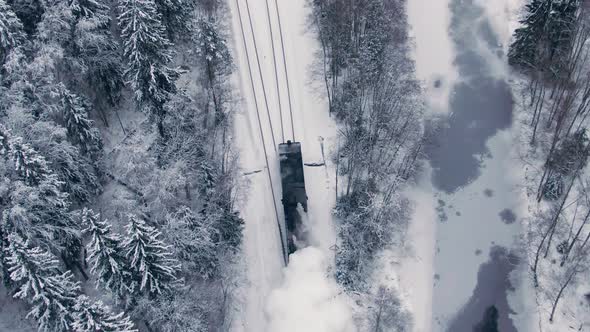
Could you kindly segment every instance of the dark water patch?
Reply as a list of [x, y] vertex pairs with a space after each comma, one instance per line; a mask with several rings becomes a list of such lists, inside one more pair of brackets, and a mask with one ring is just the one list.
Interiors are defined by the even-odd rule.
[[507, 251], [504, 247], [496, 246], [491, 248], [489, 260], [481, 265], [478, 274], [478, 280], [472, 296], [447, 327], [447, 331], [454, 332], [488, 331], [475, 329], [486, 325], [481, 323], [485, 321], [491, 317], [486, 316], [486, 313], [493, 305], [498, 313], [494, 321], [497, 321], [497, 330], [504, 332], [518, 332], [509, 316], [515, 313], [510, 307], [508, 303], [508, 291], [515, 291], [509, 279], [510, 273], [514, 270], [519, 261], [518, 257], [514, 254]]
[[450, 101], [450, 114], [447, 118], [432, 120], [427, 129], [437, 138], [435, 143], [430, 145], [425, 149], [433, 167], [433, 184], [440, 190], [451, 193], [468, 184], [479, 177], [485, 158], [491, 155], [485, 143], [500, 130], [511, 126], [513, 100], [509, 86], [502, 80], [498, 80], [493, 72], [494, 68], [487, 57], [479, 53], [482, 47], [481, 40], [485, 41], [483, 46], [488, 47], [490, 52], [495, 53], [498, 46], [498, 40], [490, 26], [489, 20], [484, 16], [484, 10], [470, 0], [453, 0], [451, 7], [452, 14], [451, 33], [457, 53], [454, 63], [460, 75], [460, 80], [453, 86]]
[[448, 220], [448, 216], [445, 210], [446, 203], [444, 200], [438, 199], [436, 208], [435, 209], [437, 213], [438, 218], [440, 222], [445, 222]]
[[492, 192], [494, 191], [488, 188], [486, 188], [483, 192], [486, 197], [491, 197], [489, 198], [493, 197], [494, 192]]
[[506, 224], [513, 224], [516, 220], [517, 218], [515, 213], [510, 209], [506, 208], [499, 213], [499, 215], [502, 221]]
[[461, 216], [462, 215], [460, 211], [456, 211], [455, 214], [457, 216]]
[[499, 317], [497, 308], [495, 306], [491, 306], [486, 309], [483, 318], [481, 322], [474, 327], [473, 332], [499, 332], [498, 325], [498, 317]]

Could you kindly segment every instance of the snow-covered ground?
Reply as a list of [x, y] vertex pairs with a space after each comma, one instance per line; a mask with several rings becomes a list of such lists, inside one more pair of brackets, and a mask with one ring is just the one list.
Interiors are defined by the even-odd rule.
[[[433, 184], [427, 179], [422, 181], [414, 196], [418, 207], [409, 232], [416, 256], [407, 259], [402, 265], [401, 284], [411, 289], [409, 298], [416, 318], [416, 331], [468, 330], [482, 318], [485, 307], [493, 304], [500, 306], [506, 301], [509, 308], [498, 308], [501, 312], [500, 324], [512, 325], [507, 317], [514, 318], [509, 309], [522, 308], [522, 299], [505, 290], [511, 286], [506, 273], [515, 274], [499, 266], [493, 267], [497, 251], [493, 247], [500, 246], [509, 249], [514, 246], [521, 231], [519, 219], [526, 214], [520, 184], [511, 153], [513, 134], [506, 116], [507, 108], [505, 88], [497, 86], [509, 78], [504, 56], [511, 33], [516, 25], [515, 14], [521, 5], [521, 0], [483, 1], [441, 1], [409, 0], [409, 17], [416, 45], [415, 54], [418, 76], [424, 82], [432, 117], [445, 119], [443, 129], [436, 133], [435, 144], [430, 154], [433, 159]], [[483, 276], [481, 271], [492, 272], [493, 276]], [[464, 318], [466, 314], [478, 316]]]
[[[450, 16], [449, 5], [449, 0], [408, 0], [408, 17], [411, 28], [411, 36], [415, 42], [414, 55], [417, 77], [424, 82], [424, 87], [428, 96], [429, 110], [434, 113], [448, 113], [448, 102], [452, 86], [458, 75], [453, 63], [455, 55], [454, 46], [449, 35]], [[434, 85], [440, 85], [437, 89]]]
[[[247, 284], [241, 295], [242, 303], [234, 325], [234, 331], [276, 331], [276, 322], [316, 321], [304, 330], [305, 325], [289, 327], [297, 331], [342, 331], [350, 319], [350, 312], [335, 283], [327, 277], [334, 258], [332, 248], [336, 243], [336, 234], [332, 217], [332, 209], [335, 203], [335, 168], [328, 156], [337, 148], [337, 128], [328, 113], [328, 105], [321, 82], [312, 74], [315, 57], [319, 47], [316, 36], [307, 23], [311, 12], [306, 0], [278, 1], [281, 27], [275, 10], [278, 3], [273, 0], [229, 0], [232, 17], [234, 53], [238, 69], [236, 83], [242, 93], [243, 109], [235, 118], [235, 134], [240, 152], [240, 165], [243, 172], [263, 171], [245, 176], [246, 184], [240, 210], [245, 221], [244, 248]], [[280, 221], [284, 223], [276, 146], [283, 138], [301, 142], [304, 163], [326, 162], [326, 167], [305, 167], [306, 188], [308, 196], [308, 209], [311, 247], [296, 253], [292, 265], [284, 269], [279, 232], [274, 209], [276, 204]], [[302, 311], [281, 310], [293, 305], [290, 301], [306, 292], [317, 293], [317, 286], [326, 291], [302, 305]], [[280, 34], [281, 28], [284, 41], [286, 73], [283, 64]], [[266, 148], [269, 170], [266, 167], [263, 144]], [[274, 205], [268, 173], [274, 186]], [[291, 96], [292, 114], [289, 110], [289, 91]], [[302, 280], [300, 276], [308, 274], [309, 278]], [[242, 36], [245, 36], [247, 55]], [[290, 88], [287, 92], [287, 74]], [[316, 319], [326, 318], [325, 323]], [[324, 311], [328, 316], [317, 314]], [[334, 318], [339, 325], [333, 325]]]
[[[448, 114], [449, 110], [448, 104], [452, 86], [457, 78], [457, 72], [453, 62], [455, 56], [454, 46], [449, 35], [450, 15], [449, 0], [432, 1], [428, 0], [409, 0], [407, 9], [411, 36], [415, 41], [414, 56], [417, 78], [422, 81], [427, 100], [428, 109], [432, 115]], [[434, 271], [434, 259], [436, 235], [436, 221], [434, 189], [430, 180], [432, 173], [429, 167], [420, 178], [417, 186], [408, 192], [408, 196], [414, 203], [414, 211], [408, 232], [409, 250], [401, 261], [399, 275], [400, 287], [414, 317], [414, 332], [432, 332], [432, 314]]]

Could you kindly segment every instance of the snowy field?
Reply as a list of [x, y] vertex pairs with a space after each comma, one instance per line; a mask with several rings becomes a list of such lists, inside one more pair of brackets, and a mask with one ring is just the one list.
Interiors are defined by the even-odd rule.
[[[440, 191], [428, 179], [432, 174], [427, 174], [413, 197], [417, 200], [417, 211], [410, 229], [415, 256], [407, 259], [403, 265], [401, 282], [410, 293], [409, 299], [413, 306], [417, 331], [443, 331], [449, 328], [461, 326], [461, 314], [476, 305], [469, 299], [473, 296], [483, 302], [509, 301], [509, 308], [520, 308], [522, 299], [510, 293], [493, 295], [477, 284], [483, 281], [488, 284], [502, 286], [507, 276], [498, 276], [484, 281], [478, 272], [490, 258], [491, 249], [497, 246], [510, 248], [515, 245], [521, 230], [518, 220], [525, 215], [525, 206], [519, 186], [520, 181], [511, 154], [512, 131], [509, 127], [497, 132], [489, 128], [491, 136], [482, 138], [482, 146], [461, 147], [461, 140], [452, 140], [454, 149], [467, 149], [473, 157], [457, 155], [458, 159], [448, 162], [453, 169], [434, 169], [445, 179], [460, 179], [472, 173], [464, 183], [451, 192]], [[461, 61], [466, 55], [482, 59], [480, 65], [490, 79], [506, 81], [509, 73], [501, 53], [497, 57], [497, 49], [506, 52], [510, 36], [516, 24], [516, 14], [521, 5], [520, 0], [493, 1], [432, 1], [409, 0], [409, 16], [415, 42], [415, 56], [418, 76], [423, 81], [428, 98], [430, 114], [437, 119], [449, 117], [448, 130], [456, 130], [464, 140], [469, 140], [470, 126], [474, 129], [491, 121], [470, 113], [477, 112], [477, 99], [463, 102], [470, 110], [457, 112], [466, 93], [456, 89], [470, 89], [476, 94], [478, 84], [469, 68], [461, 65]], [[467, 29], [474, 30], [483, 22], [493, 33], [496, 45], [489, 45], [483, 35], [472, 44], [462, 25], [467, 24]], [[476, 170], [462, 170], [461, 160], [478, 165]], [[462, 23], [473, 18], [467, 15], [475, 7], [479, 8], [472, 14], [478, 17], [468, 24]], [[482, 311], [480, 317], [473, 317], [475, 324], [484, 316]], [[497, 273], [501, 267], [491, 269]]]

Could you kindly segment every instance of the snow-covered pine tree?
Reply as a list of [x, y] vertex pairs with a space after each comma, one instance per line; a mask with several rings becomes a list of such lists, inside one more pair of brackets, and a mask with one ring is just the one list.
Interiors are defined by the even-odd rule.
[[82, 295], [77, 298], [74, 306], [75, 318], [73, 326], [74, 331], [79, 332], [136, 332], [137, 330], [129, 317], [122, 312], [115, 314], [105, 305], [101, 301], [93, 302], [85, 295]]
[[[100, 189], [101, 185], [95, 171], [101, 166], [99, 157], [101, 151], [94, 151], [87, 156], [83, 155], [79, 148], [71, 144], [67, 138], [67, 130], [53, 122], [47, 121], [43, 122], [39, 121], [29, 128], [29, 137], [31, 145], [38, 151], [43, 151], [43, 155], [46, 159], [51, 167], [52, 172], [57, 175], [61, 184], [60, 189], [69, 194], [69, 200], [74, 203], [84, 203], [89, 201]], [[52, 139], [45, 139], [48, 137]]]
[[35, 186], [26, 185], [21, 181], [13, 181], [9, 189], [8, 205], [4, 213], [8, 218], [4, 226], [11, 232], [15, 232], [28, 239], [36, 245], [51, 249], [54, 254], [59, 255], [65, 251], [72, 251], [67, 248], [68, 244], [79, 242], [74, 240], [79, 237], [76, 225], [68, 210], [69, 206], [68, 195], [59, 190], [60, 184], [55, 175], [51, 174]]
[[564, 0], [562, 1], [553, 1], [552, 8], [549, 13], [547, 27], [546, 25], [548, 44], [548, 50], [546, 55], [551, 66], [551, 72], [561, 74], [562, 78], [569, 76], [568, 69], [570, 60], [569, 53], [571, 50], [574, 36], [576, 35], [576, 27], [578, 10], [580, 6], [580, 0]]
[[191, 17], [195, 8], [195, 0], [154, 0], [158, 11], [161, 16], [161, 20], [167, 31], [169, 39], [175, 41], [179, 39], [185, 38], [190, 35], [191, 27]]
[[21, 21], [23, 25], [24, 30], [27, 34], [31, 35], [35, 32], [37, 23], [39, 22], [44, 11], [43, 5], [41, 0], [10, 0], [8, 2], [17, 16]]
[[113, 105], [120, 99], [120, 91], [124, 84], [120, 57], [119, 46], [112, 34], [110, 28], [111, 22], [110, 9], [104, 1], [90, 0], [72, 0], [69, 6], [76, 19], [75, 21], [73, 41], [70, 45], [70, 52], [78, 61], [85, 74], [85, 78], [97, 93], [97, 101], [104, 95], [109, 104]]
[[218, 232], [210, 225], [206, 224], [202, 217], [194, 214], [190, 208], [186, 207], [180, 207], [177, 211], [166, 216], [166, 225], [163, 229], [165, 235], [167, 239], [172, 245], [177, 258], [183, 262], [182, 267], [191, 272], [196, 272], [204, 278], [211, 278], [218, 269], [219, 260], [217, 256], [217, 246], [212, 236]]
[[1, 124], [0, 125], [0, 156], [4, 156], [8, 154], [9, 144], [8, 146], [9, 134], [8, 129]]
[[8, 235], [9, 244], [7, 262], [10, 277], [16, 286], [15, 298], [28, 300], [32, 307], [28, 315], [33, 317], [38, 323], [39, 331], [71, 331], [74, 318], [72, 314], [73, 305], [81, 290], [79, 284], [73, 280], [73, 275], [68, 271], [62, 274], [59, 270], [58, 260], [51, 254], [37, 247], [32, 246], [16, 234]]
[[75, 224], [68, 211], [70, 204], [67, 194], [61, 191], [62, 184], [46, 163], [44, 157], [39, 154], [19, 137], [12, 137], [5, 127], [0, 126], [1, 155], [8, 159], [15, 170], [7, 183], [9, 194], [4, 197], [5, 208], [3, 212], [3, 229], [8, 232], [14, 232], [30, 240], [37, 245], [52, 249], [55, 254], [66, 251], [72, 251], [73, 248], [68, 248], [69, 244], [79, 242]]
[[217, 24], [207, 19], [199, 19], [196, 24], [196, 33], [194, 34], [193, 41], [200, 65], [204, 67], [205, 88], [210, 90], [212, 95], [215, 112], [215, 125], [219, 124], [225, 117], [223, 109], [223, 92], [220, 85], [231, 71], [231, 56], [225, 40], [219, 33], [219, 28]]
[[542, 36], [549, 13], [551, 0], [532, 0], [526, 7], [526, 15], [520, 22], [522, 26], [515, 30], [513, 42], [510, 46], [508, 54], [508, 60], [511, 65], [518, 66], [529, 69], [536, 68], [538, 57], [538, 44]]
[[9, 142], [11, 157], [14, 163], [14, 166], [18, 174], [23, 178], [24, 182], [30, 185], [37, 185], [51, 173], [45, 158], [36, 151], [28, 144], [23, 142], [22, 137], [13, 137]]
[[169, 95], [176, 91], [175, 82], [179, 74], [178, 70], [169, 67], [172, 57], [170, 49], [171, 44], [167, 36], [154, 0], [119, 0], [119, 23], [124, 49], [124, 56], [127, 61], [127, 68], [124, 73], [134, 93], [139, 106], [153, 116], [158, 127], [158, 131], [161, 136], [165, 136], [163, 122], [165, 115], [164, 103], [169, 99]]
[[225, 40], [218, 32], [218, 27], [215, 23], [205, 19], [200, 19], [197, 23], [197, 27], [195, 35], [196, 54], [202, 57], [203, 61], [215, 68], [224, 69], [225, 73], [229, 73], [229, 66], [231, 63], [231, 56]]
[[[520, 22], [522, 27], [515, 29], [513, 41], [509, 48], [508, 59], [510, 64], [526, 69], [542, 68], [547, 69], [551, 66], [560, 66], [561, 57], [566, 57], [575, 28], [574, 24], [579, 6], [579, 0], [531, 0], [526, 6], [526, 15]], [[554, 71], [559, 69], [553, 67]]]
[[0, 64], [2, 64], [9, 50], [15, 47], [24, 41], [25, 37], [23, 29], [23, 25], [10, 6], [4, 0], [0, 0]]
[[59, 107], [61, 111], [66, 129], [67, 129], [68, 137], [74, 144], [78, 144], [84, 152], [95, 151], [101, 148], [101, 140], [98, 131], [94, 126], [93, 121], [88, 118], [88, 112], [91, 106], [87, 101], [68, 90], [63, 83], [59, 83], [56, 88], [56, 93], [59, 100]]
[[126, 227], [127, 235], [123, 243], [124, 252], [130, 264], [132, 277], [134, 284], [134, 292], [142, 294], [157, 295], [174, 287], [179, 281], [177, 274], [180, 269], [180, 265], [172, 256], [171, 249], [160, 240], [160, 232], [145, 223], [145, 221], [136, 216], [131, 214], [129, 217], [129, 222]]
[[[44, 11], [41, 20], [38, 25], [36, 33], [36, 41], [40, 47], [47, 45], [54, 45], [63, 47], [65, 45], [71, 40], [71, 34], [74, 21], [74, 17], [71, 11], [68, 7], [68, 0], [43, 0], [42, 2]], [[59, 58], [63, 56], [63, 54], [58, 54]]]
[[102, 20], [110, 21], [107, 16], [109, 11], [109, 7], [106, 2], [93, 0], [69, 0], [69, 7], [74, 15], [77, 17], [98, 17]]
[[91, 237], [90, 241], [87, 245], [88, 257], [91, 267], [90, 271], [97, 277], [97, 284], [114, 293], [118, 298], [122, 298], [129, 290], [130, 286], [125, 283], [129, 281], [129, 275], [126, 269], [126, 259], [121, 244], [122, 241], [119, 235], [111, 233], [111, 227], [106, 220], [100, 220], [100, 215], [93, 212], [92, 210], [84, 208], [81, 215], [82, 219], [82, 223], [86, 226], [84, 233]]
[[7, 263], [7, 256], [8, 240], [7, 236], [8, 236], [5, 226], [6, 225], [7, 217], [4, 213], [0, 217], [0, 274], [0, 278], [4, 286], [8, 288], [11, 280], [9, 275]]

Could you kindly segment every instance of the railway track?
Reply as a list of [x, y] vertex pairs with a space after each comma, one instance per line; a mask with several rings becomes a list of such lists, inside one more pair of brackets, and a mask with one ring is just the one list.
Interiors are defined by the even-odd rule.
[[[257, 94], [254, 77], [253, 67], [250, 63], [251, 56], [253, 55], [255, 59], [258, 75], [262, 89], [262, 98], [269, 124], [273, 149], [277, 154], [277, 147], [268, 96], [257, 43], [249, 2], [248, 0], [235, 0], [243, 43], [247, 62], [250, 83], [255, 106], [258, 126], [263, 148], [267, 170], [268, 179], [273, 197], [273, 204], [281, 242], [285, 265], [287, 264], [288, 258], [287, 251], [285, 247], [286, 235], [286, 230], [283, 229], [277, 204], [276, 199], [267, 149], [260, 109], [258, 102], [261, 94]], [[282, 63], [284, 74], [284, 81], [287, 97], [288, 115], [291, 132], [291, 138], [294, 142], [296, 138], [294, 124], [293, 108], [284, 43], [283, 33], [278, 1], [274, 0], [274, 13], [278, 27], [278, 37], [280, 41], [280, 55], [277, 54], [277, 47], [275, 47], [275, 33], [269, 0], [265, 0], [267, 23], [267, 28], [270, 34], [275, 85], [278, 107], [280, 127], [281, 142], [285, 142], [285, 119], [281, 94], [281, 81], [279, 73], [279, 62]], [[251, 40], [253, 47], [253, 52], [249, 51], [244, 24], [246, 15], [251, 36]], [[245, 13], [241, 10], [245, 4]], [[277, 62], [277, 56], [281, 59]]]
[[[246, 57], [250, 83], [256, 112], [259, 131], [262, 142], [262, 144], [267, 171], [268, 179], [271, 191], [274, 210], [279, 233], [284, 265], [286, 266], [288, 262], [288, 258], [284, 240], [284, 232], [282, 228], [276, 201], [276, 197], [269, 164], [263, 129], [258, 105], [255, 85], [253, 77], [252, 68], [250, 64], [250, 57], [246, 40], [242, 14], [240, 7], [239, 0], [235, 0], [236, 5], [239, 18], [241, 34]], [[248, 2], [246, 0], [246, 4], [248, 9], [248, 13], [254, 46], [258, 58], [258, 53], [250, 16]], [[264, 83], [262, 83], [263, 87], [264, 97], [270, 123], [271, 122], [270, 113], [268, 110], [268, 105], [266, 96], [266, 92], [264, 88]], [[275, 151], [276, 153], [276, 146], [274, 138], [274, 132], [271, 124], [271, 135], [273, 142]], [[263, 82], [262, 73], [259, 60], [257, 61], [261, 80]]]
[[[275, 6], [275, 10], [277, 18], [279, 30], [279, 35], [281, 43], [282, 62], [284, 67], [285, 77], [287, 92], [291, 127], [292, 131], [292, 140], [296, 142], [296, 137], [295, 133], [294, 124], [291, 95], [289, 79], [287, 66], [286, 59], [286, 55], [284, 45], [284, 41], [283, 36], [281, 19], [279, 11], [278, 1], [274, 0]], [[273, 26], [272, 25], [269, 17], [269, 26]], [[267, 5], [268, 9], [268, 0], [265, 0]], [[273, 59], [274, 57], [274, 47], [273, 49]]]
[[[288, 260], [287, 251], [285, 247], [286, 233], [282, 226], [274, 188], [265, 136], [258, 99], [262, 99], [268, 121], [273, 149], [277, 154], [277, 146], [267, 91], [267, 86], [261, 64], [261, 58], [256, 38], [249, 0], [235, 0], [244, 50], [246, 56], [249, 79], [255, 106], [257, 121], [267, 169], [268, 180], [273, 198], [273, 204], [281, 242], [285, 265]], [[280, 139], [284, 144], [286, 140], [285, 124], [290, 125], [292, 141], [296, 141], [296, 134], [292, 99], [285, 48], [285, 44], [278, 1], [274, 0], [274, 11], [271, 10], [270, 0], [265, 0], [265, 5], [268, 31], [270, 34], [272, 54], [274, 80], [278, 107], [280, 126]], [[275, 17], [275, 21], [278, 26], [278, 36], [276, 36], [280, 41], [280, 50], [275, 44], [275, 35], [276, 31], [273, 27], [273, 13]], [[255, 80], [255, 75], [259, 77], [262, 93], [257, 92]], [[281, 93], [281, 82], [286, 90], [287, 103], [283, 103], [285, 92]], [[247, 19], [251, 39], [248, 41], [245, 27]], [[288, 105], [288, 116], [283, 110], [284, 104]], [[282, 69], [285, 75], [280, 75], [279, 63], [282, 63]], [[250, 62], [253, 56], [256, 64], [254, 69]], [[252, 41], [250, 49], [248, 43]], [[258, 74], [254, 73], [257, 68]], [[242, 10], [245, 6], [246, 11]]]

